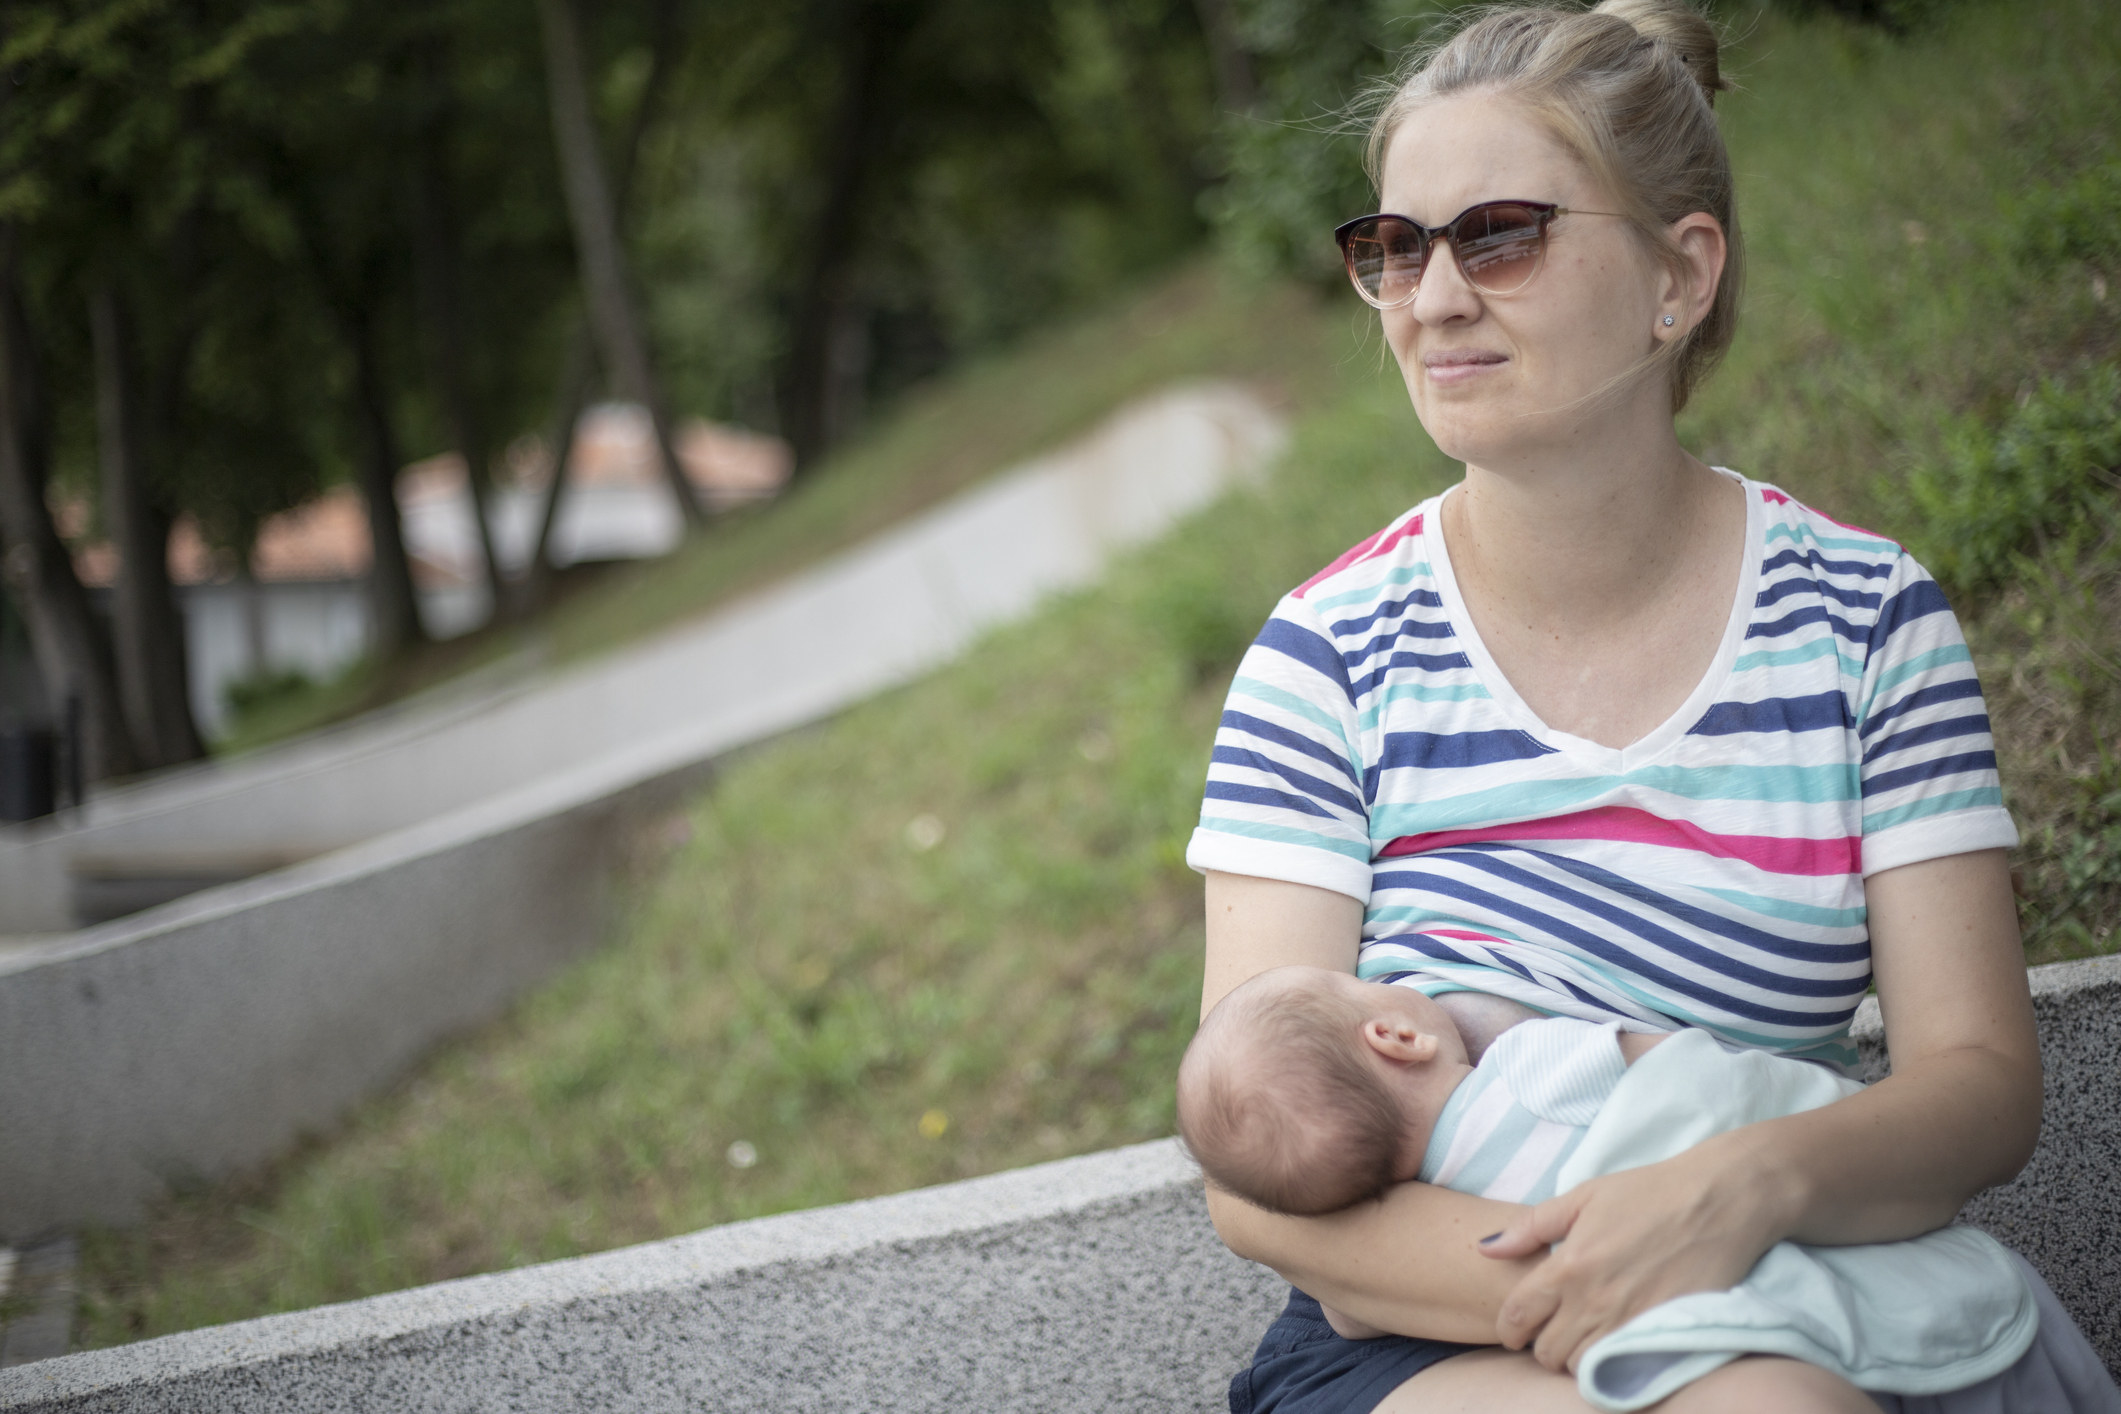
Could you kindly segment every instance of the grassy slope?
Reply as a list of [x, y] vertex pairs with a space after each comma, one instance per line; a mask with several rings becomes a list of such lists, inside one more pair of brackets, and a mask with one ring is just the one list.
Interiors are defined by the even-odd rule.
[[728, 515], [669, 558], [601, 570], [530, 626], [505, 625], [419, 650], [387, 668], [361, 663], [337, 680], [280, 696], [242, 717], [217, 749], [224, 754], [249, 750], [384, 704], [520, 652], [545, 662], [583, 658], [679, 622], [830, 555], [986, 476], [1063, 442], [1140, 393], [1188, 378], [1234, 377], [1265, 386], [1284, 401], [1316, 397], [1328, 374], [1310, 355], [1314, 300], [1297, 286], [1240, 289], [1203, 264], [1161, 279], [1020, 349], [990, 357], [901, 400], [871, 430], [824, 460], [781, 501]]
[[[1169, 1132], [1169, 1076], [1192, 1025], [1200, 942], [1197, 884], [1180, 859], [1221, 690], [1237, 651], [1280, 591], [1450, 474], [1347, 319], [1278, 319], [1272, 333], [1337, 384], [1332, 398], [1301, 397], [1297, 446], [1274, 484], [1227, 501], [1088, 592], [988, 641], [956, 668], [735, 762], [642, 869], [637, 907], [604, 951], [273, 1175], [183, 1199], [137, 1233], [91, 1235], [86, 1266], [88, 1337], [97, 1343], [623, 1243], [744, 1216], [926, 1183]], [[2029, 276], [2000, 256], [2015, 193], [2108, 154], [2120, 64], [2102, 0], [2052, 0], [2035, 26], [2020, 5], [1970, 2], [1944, 32], [1896, 46], [1830, 25], [1759, 21], [1740, 60], [1748, 90], [1726, 102], [1754, 257], [1748, 325], [1731, 363], [1684, 419], [1695, 446], [1831, 510], [1897, 531], [1906, 469], [1943, 451], [1950, 416], [2001, 417], [2031, 376], [2115, 352], [2115, 306], [2094, 301], [2084, 269]], [[2068, 635], [2027, 637], [2024, 614], [2048, 603], [2021, 583], [1971, 615], [1992, 685], [2022, 814], [2071, 830], [2072, 747], [2050, 729], [2056, 703], [2092, 704], [2092, 734], [2121, 735], [2116, 698], [2077, 691], [2090, 670]], [[920, 850], [906, 826], [919, 814], [944, 824], [942, 843]], [[2085, 654], [2112, 654], [2111, 618], [2084, 629]], [[759, 1155], [748, 1169], [724, 1160], [740, 1138]], [[2116, 582], [2111, 545], [2087, 582]], [[2030, 888], [2052, 885], [2029, 853]]]

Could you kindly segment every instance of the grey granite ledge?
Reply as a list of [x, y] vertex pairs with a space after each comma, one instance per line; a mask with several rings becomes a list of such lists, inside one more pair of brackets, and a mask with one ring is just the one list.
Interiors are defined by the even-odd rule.
[[[1197, 1175], [1173, 1141], [1161, 1141], [910, 1193], [745, 1222], [628, 1249], [153, 1340], [0, 1371], [0, 1411], [450, 1410], [932, 1410], [1218, 1410], [1229, 1375], [1243, 1364], [1285, 1290], [1272, 1274], [1228, 1254], [1207, 1223]], [[1970, 1203], [1966, 1216], [2020, 1250], [2040, 1269], [2112, 1368], [2121, 1368], [2121, 1045], [2121, 956], [2037, 969], [2031, 976], [2047, 1071], [2046, 1122], [2038, 1154], [2019, 1177]], [[1883, 1038], [1873, 1006], [1857, 1019], [1858, 1042], [1882, 1069]]]

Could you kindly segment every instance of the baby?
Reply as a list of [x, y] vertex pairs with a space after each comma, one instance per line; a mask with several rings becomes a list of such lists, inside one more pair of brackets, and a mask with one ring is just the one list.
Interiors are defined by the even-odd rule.
[[[1566, 1017], [1532, 1019], [1501, 1031], [1473, 1065], [1459, 1027], [1442, 1005], [1410, 987], [1370, 983], [1326, 969], [1284, 966], [1234, 989], [1204, 1020], [1179, 1069], [1178, 1114], [1181, 1136], [1211, 1183], [1267, 1210], [1305, 1216], [1330, 1213], [1379, 1197], [1411, 1178], [1514, 1203], [1536, 1204], [1595, 1176], [1662, 1160], [1720, 1131], [1832, 1102], [1861, 1087], [1808, 1062], [1728, 1047], [1703, 1030], [1648, 1036]], [[1834, 1370], [1866, 1390], [1899, 1395], [1940, 1395], [2001, 1374], [2030, 1346], [2039, 1325], [2033, 1292], [2020, 1262], [1976, 1229], [1952, 1228], [1900, 1243], [1820, 1249], [1778, 1243], [1736, 1289], [1682, 1297], [1646, 1312], [1592, 1346], [1577, 1370], [1582, 1394], [1600, 1409], [1641, 1409], [1742, 1353], [1783, 1354]], [[1383, 1334], [1328, 1308], [1335, 1330], [1354, 1340]]]

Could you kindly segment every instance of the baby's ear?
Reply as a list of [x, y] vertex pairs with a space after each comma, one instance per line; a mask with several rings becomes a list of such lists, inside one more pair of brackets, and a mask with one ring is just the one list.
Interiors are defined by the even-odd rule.
[[1363, 1039], [1372, 1049], [1389, 1059], [1406, 1063], [1425, 1063], [1435, 1058], [1439, 1045], [1438, 1038], [1402, 1020], [1372, 1017], [1362, 1028]]

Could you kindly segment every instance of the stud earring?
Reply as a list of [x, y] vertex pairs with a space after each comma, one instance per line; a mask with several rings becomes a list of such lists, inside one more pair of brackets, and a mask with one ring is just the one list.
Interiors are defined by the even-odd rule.
[[1667, 314], [1663, 316], [1663, 324], [1667, 327], [1671, 327], [1676, 323], [1674, 315]]

